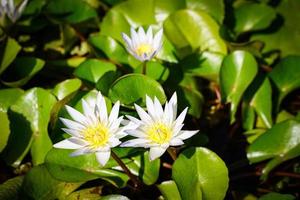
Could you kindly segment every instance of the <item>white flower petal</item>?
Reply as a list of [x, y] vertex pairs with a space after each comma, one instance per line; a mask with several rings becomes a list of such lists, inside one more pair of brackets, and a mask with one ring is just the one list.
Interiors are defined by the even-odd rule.
[[72, 136], [77, 137], [81, 137], [81, 131], [74, 129], [62, 128], [62, 130]]
[[110, 138], [109, 141], [110, 147], [115, 147], [119, 145], [121, 143], [119, 139], [114, 137]]
[[103, 146], [100, 147], [93, 151], [98, 152], [105, 152], [110, 151], [111, 148], [108, 143], [107, 145]]
[[[135, 124], [139, 126], [146, 123], [144, 123], [144, 122], [134, 117], [127, 115], [126, 116], [132, 123], [130, 124], [134, 127], [133, 123], [134, 124]], [[130, 125], [129, 123], [128, 125]]]
[[154, 99], [154, 103], [155, 111], [157, 114], [157, 116], [162, 117], [163, 117], [163, 110], [162, 106], [159, 101], [155, 96]]
[[141, 44], [142, 43], [146, 43], [146, 35], [143, 28], [141, 27], [139, 27], [138, 31], [138, 35], [140, 39]]
[[123, 131], [121, 127], [119, 131], [114, 133], [115, 137], [119, 139], [120, 139], [128, 135], [125, 131], [126, 130]]
[[123, 117], [121, 117], [117, 119], [116, 120], [111, 122], [108, 126], [110, 130], [111, 133], [113, 133], [119, 130], [121, 128], [119, 128], [121, 123], [123, 119]]
[[23, 1], [18, 7], [17, 12], [20, 14], [23, 12], [27, 4], [28, 0], [23, 0]]
[[163, 154], [166, 150], [165, 148], [159, 147], [151, 147], [150, 150], [149, 155], [150, 161], [152, 161], [159, 157], [163, 155]]
[[92, 151], [89, 149], [85, 147], [81, 148], [71, 153], [70, 156], [73, 157], [82, 155], [91, 153]]
[[97, 161], [98, 161], [101, 166], [104, 166], [106, 164], [110, 157], [110, 151], [106, 151], [108, 152], [99, 152], [95, 153]]
[[175, 126], [183, 123], [184, 120], [187, 113], [188, 108], [185, 108], [182, 112], [178, 117], [175, 122]]
[[85, 129], [85, 128], [86, 127], [81, 124], [68, 119], [62, 118], [59, 119], [63, 122], [63, 124], [69, 128], [70, 129], [82, 130]]
[[178, 125], [174, 126], [173, 131], [173, 137], [176, 137], [180, 132], [184, 125], [185, 124], [176, 124]]
[[84, 124], [86, 122], [86, 118], [83, 114], [69, 106], [65, 106], [66, 109], [69, 114], [72, 118], [73, 119], [78, 122], [82, 124]]
[[109, 118], [109, 122], [112, 122], [118, 119], [119, 111], [120, 103], [118, 100], [114, 105], [110, 113]]
[[131, 31], [130, 29], [131, 33], [131, 36], [132, 46], [134, 50], [140, 42], [139, 37], [135, 30], [131, 27]]
[[100, 92], [97, 95], [97, 105], [100, 117], [101, 122], [105, 124], [107, 124], [108, 115], [107, 113], [107, 109], [104, 97], [102, 96]]
[[129, 133], [127, 134], [135, 137], [143, 138], [146, 138], [148, 136], [143, 132], [139, 130], [133, 129], [131, 130], [127, 130], [126, 133]]
[[170, 142], [169, 144], [172, 146], [179, 146], [184, 144], [184, 143], [181, 139], [177, 138], [173, 138]]
[[172, 108], [173, 114], [173, 120], [172, 118], [173, 122], [176, 118], [177, 114], [177, 95], [175, 91], [171, 98], [169, 102], [169, 104]]
[[150, 26], [147, 31], [146, 36], [148, 44], [152, 44], [153, 38], [153, 34], [152, 27]]
[[145, 147], [143, 146], [149, 142], [149, 140], [145, 139], [131, 139], [133, 140], [129, 140], [125, 142], [120, 145], [122, 147]]
[[132, 42], [128, 35], [124, 33], [122, 33], [122, 37], [126, 44], [128, 48], [132, 48]]
[[147, 110], [149, 114], [153, 119], [153, 120], [157, 120], [157, 113], [155, 109], [154, 104], [151, 98], [147, 95], [146, 96], [146, 104]]
[[154, 40], [154, 47], [155, 49], [159, 49], [161, 47], [162, 43], [163, 29], [160, 29], [156, 34], [154, 37], [153, 42]]
[[63, 140], [53, 145], [55, 148], [66, 149], [78, 149], [83, 147], [82, 145], [78, 144], [75, 143], [68, 138], [68, 139]]
[[90, 123], [88, 124], [92, 124], [97, 122], [93, 108], [83, 99], [82, 100], [82, 106], [84, 115], [88, 118]]
[[186, 131], [180, 131], [180, 133], [175, 137], [182, 140], [183, 140], [187, 139], [193, 136], [199, 132], [198, 130], [192, 131], [188, 131], [184, 130]]
[[141, 107], [136, 104], [135, 103], [135, 107], [137, 112], [139, 116], [142, 121], [148, 124], [150, 124], [152, 121], [151, 117], [149, 116], [147, 112], [144, 111]]

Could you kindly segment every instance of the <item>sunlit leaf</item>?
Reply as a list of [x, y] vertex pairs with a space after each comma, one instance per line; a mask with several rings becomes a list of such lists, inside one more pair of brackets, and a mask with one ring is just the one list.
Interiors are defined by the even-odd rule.
[[22, 186], [22, 192], [24, 193], [21, 195], [31, 199], [43, 199], [47, 200], [56, 199], [63, 199], [69, 194], [80, 186], [83, 183], [71, 183], [63, 182], [52, 177], [49, 173], [47, 169], [44, 165], [40, 165], [33, 168], [29, 171], [24, 178], [24, 180]]
[[180, 49], [185, 48], [190, 46], [194, 50], [200, 48], [200, 50], [206, 50], [226, 54], [227, 50], [224, 41], [220, 38], [219, 33], [219, 27], [215, 21], [206, 13], [202, 11], [185, 10], [181, 10], [171, 14], [168, 18], [164, 23], [164, 29], [165, 33], [168, 38], [176, 47]]
[[285, 96], [294, 90], [298, 88], [300, 88], [300, 82], [299, 78], [300, 68], [299, 69], [300, 61], [300, 56], [289, 56], [284, 58], [274, 67], [274, 68], [270, 74], [269, 74], [272, 80], [273, 80], [279, 91], [279, 96], [278, 104], [279, 106]]
[[274, 28], [272, 30], [265, 33], [257, 33], [251, 38], [255, 40], [262, 40], [265, 44], [264, 52], [268, 52], [276, 50], [280, 51], [281, 56], [294, 55], [299, 55], [300, 49], [299, 42], [300, 44], [300, 36], [299, 34], [300, 28], [297, 23], [300, 19], [300, 15], [296, 14], [300, 8], [300, 1], [296, 0], [288, 0], [284, 1], [280, 1], [278, 6], [276, 8], [277, 13], [281, 17], [278, 17]]
[[285, 161], [296, 157], [300, 155], [300, 138], [299, 133], [300, 125], [299, 121], [293, 120], [289, 120], [278, 123], [259, 137], [250, 145], [248, 149], [247, 156], [251, 163], [256, 163], [262, 161], [271, 159], [262, 171], [263, 175], [262, 179], [265, 179], [271, 170], [280, 164]]
[[[237, 33], [241, 33], [251, 31], [255, 31], [263, 29], [268, 27], [276, 17], [276, 13], [274, 9], [264, 4], [252, 3], [248, 2], [250, 3], [245, 3], [235, 9], [234, 16], [235, 14], [235, 30]], [[257, 13], [262, 13], [259, 15], [255, 14]]]
[[40, 88], [33, 88], [25, 93], [11, 106], [11, 110], [8, 112], [9, 120], [11, 121], [10, 125], [11, 133], [9, 137], [7, 145], [3, 152], [4, 160], [9, 164], [19, 165], [21, 161], [26, 154], [31, 147], [31, 152], [32, 160], [35, 165], [43, 163], [45, 156], [52, 146], [52, 143], [49, 137], [47, 127], [48, 129], [48, 123], [50, 119], [50, 112], [52, 108], [56, 101], [54, 96], [45, 90]]
[[172, 168], [172, 178], [176, 183], [180, 193], [182, 200], [197, 200], [201, 199], [206, 200], [223, 200], [225, 196], [228, 186], [229, 181], [227, 168], [225, 164], [216, 154], [209, 150], [205, 148], [189, 148], [181, 153], [177, 160], [175, 162]]
[[210, 15], [220, 24], [222, 24], [225, 14], [225, 8], [224, 1], [220, 0], [186, 0], [187, 8], [192, 9], [198, 10], [198, 9], [208, 13]]
[[113, 64], [109, 62], [102, 61], [97, 59], [88, 59], [79, 65], [77, 69], [75, 70], [74, 74], [78, 77], [84, 80], [88, 81], [92, 83], [96, 83], [106, 72], [110, 71], [114, 71], [116, 70], [116, 66]]
[[253, 80], [256, 74], [258, 69], [256, 61], [254, 57], [249, 53], [245, 51], [236, 51], [225, 57], [223, 64], [220, 71], [220, 81], [223, 98], [228, 102], [231, 103], [231, 123], [235, 122], [235, 114], [237, 110], [240, 101], [243, 94], [247, 88]]
[[0, 61], [1, 59], [0, 66], [0, 74], [11, 64], [17, 55], [20, 50], [21, 50], [21, 46], [12, 38], [8, 37], [4, 43], [6, 44], [1, 44], [0, 55]]
[[169, 200], [181, 200], [181, 197], [176, 184], [175, 182], [171, 180], [172, 181], [165, 181], [158, 185], [158, 187], [164, 198], [164, 199]]
[[76, 91], [80, 88], [82, 83], [81, 82], [79, 79], [68, 79], [56, 85], [54, 89], [53, 88], [53, 93], [57, 98], [58, 100], [62, 100], [62, 99]]
[[258, 200], [294, 200], [297, 199], [293, 196], [288, 194], [283, 194], [272, 192], [267, 194], [266, 194], [260, 197]]
[[166, 101], [166, 97], [164, 91], [162, 87], [159, 83], [152, 79], [144, 75], [140, 74], [129, 74], [119, 78], [119, 79], [115, 81], [111, 88], [109, 92], [109, 98], [114, 102], [118, 101], [119, 100], [122, 104], [129, 105], [133, 105], [133, 103], [140, 103], [143, 105], [145, 105], [146, 94], [147, 95], [152, 98], [155, 96], [161, 101], [159, 102], [164, 102]]

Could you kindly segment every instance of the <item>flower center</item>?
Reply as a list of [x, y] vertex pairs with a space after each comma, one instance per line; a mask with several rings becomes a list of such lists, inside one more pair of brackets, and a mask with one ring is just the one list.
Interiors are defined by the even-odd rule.
[[84, 139], [88, 142], [89, 142], [91, 148], [95, 149], [105, 145], [108, 141], [109, 137], [109, 132], [107, 128], [101, 124], [98, 124], [98, 125], [86, 128], [83, 132]]
[[155, 143], [162, 144], [167, 142], [171, 139], [171, 135], [172, 133], [170, 128], [161, 123], [156, 123], [158, 124], [154, 124], [150, 129], [149, 127], [148, 133], [149, 139], [153, 141]]
[[139, 56], [145, 56], [143, 55], [149, 56], [153, 50], [152, 46], [148, 44], [143, 44], [139, 45], [136, 49], [136, 54]]

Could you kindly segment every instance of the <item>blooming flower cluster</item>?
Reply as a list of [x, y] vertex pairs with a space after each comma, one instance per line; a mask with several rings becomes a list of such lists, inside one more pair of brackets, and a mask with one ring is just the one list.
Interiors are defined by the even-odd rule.
[[0, 17], [4, 16], [6, 14], [9, 19], [13, 22], [16, 22], [18, 18], [19, 19], [27, 4], [28, 0], [24, 0], [16, 7], [14, 4], [14, 0], [0, 0]]
[[[182, 130], [183, 126], [183, 122], [187, 112], [187, 107], [176, 119], [177, 113], [177, 97], [175, 92], [169, 102], [166, 102], [164, 110], [156, 96], [153, 101], [150, 97], [146, 96], [146, 105], [148, 113], [136, 104], [135, 107], [140, 119], [135, 118], [131, 116], [127, 116], [129, 120], [124, 120], [123, 116], [119, 117], [119, 112], [120, 102], [115, 103], [110, 113], [108, 113], [104, 97], [99, 92], [94, 102], [88, 102], [82, 100], [83, 114], [71, 107], [66, 106], [67, 111], [73, 120], [61, 118], [61, 120], [67, 128], [62, 129], [71, 136], [71, 137], [55, 144], [53, 147], [67, 149], [77, 149], [70, 156], [76, 156], [91, 153], [95, 153], [97, 159], [100, 165], [104, 166], [110, 157], [111, 149], [121, 144], [122, 147], [139, 147], [150, 148], [150, 160], [153, 160], [161, 156], [169, 146], [175, 146], [182, 145], [184, 140], [194, 135], [199, 131], [186, 131]], [[122, 145], [120, 139], [127, 135], [131, 135], [137, 138], [125, 141]]]
[[[165, 103], [164, 109], [159, 101], [155, 96], [153, 101], [150, 97], [146, 96], [146, 104], [147, 112], [139, 106], [135, 104], [135, 108], [138, 114], [140, 119], [130, 116], [125, 116], [130, 120], [123, 120], [123, 116], [118, 117], [120, 104], [119, 101], [114, 105], [109, 115], [108, 114], [104, 97], [99, 93], [95, 102], [89, 103], [82, 99], [83, 114], [68, 106], [65, 108], [73, 120], [60, 118], [67, 128], [62, 129], [67, 133], [72, 136], [54, 145], [55, 148], [74, 149], [78, 149], [70, 155], [75, 156], [90, 153], [95, 153], [98, 161], [103, 167], [109, 159], [111, 152], [111, 148], [115, 147], [121, 144], [122, 147], [139, 147], [150, 148], [150, 161], [160, 157], [166, 151], [169, 146], [175, 146], [184, 145], [183, 140], [190, 138], [198, 132], [197, 130], [193, 131], [182, 130], [184, 125], [183, 122], [187, 113], [187, 107], [177, 118], [177, 96], [175, 92], [169, 102]], [[147, 33], [140, 27], [137, 32], [131, 27], [131, 40], [124, 32], [122, 35], [126, 43], [127, 50], [136, 58], [141, 61], [146, 61], [152, 59], [161, 48], [163, 31], [159, 30], [153, 38], [152, 27], [148, 29]], [[137, 138], [125, 141], [122, 145], [120, 139], [126, 136], [126, 134]]]

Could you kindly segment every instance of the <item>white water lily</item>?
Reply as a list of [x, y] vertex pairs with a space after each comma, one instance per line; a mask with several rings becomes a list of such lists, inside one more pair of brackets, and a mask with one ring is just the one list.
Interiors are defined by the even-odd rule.
[[188, 108], [185, 108], [181, 114], [176, 118], [177, 114], [177, 96], [175, 92], [168, 103], [167, 101], [164, 109], [157, 98], [155, 97], [153, 102], [147, 95], [146, 98], [146, 105], [148, 112], [144, 111], [139, 105], [135, 105], [136, 110], [140, 118], [140, 120], [131, 116], [126, 116], [130, 121], [138, 127], [135, 129], [125, 131], [128, 133], [128, 134], [137, 138], [125, 142], [120, 146], [127, 147], [139, 147], [150, 148], [150, 160], [153, 160], [159, 157], [166, 151], [169, 146], [178, 146], [184, 144], [183, 140], [187, 139], [198, 133], [198, 130], [189, 131], [187, 130], [181, 130], [184, 126], [183, 122], [187, 113]]
[[131, 30], [131, 38], [127, 35], [124, 33], [122, 33], [122, 36], [126, 44], [126, 48], [130, 54], [131, 54], [137, 59], [143, 62], [149, 60], [150, 60], [158, 53], [162, 46], [162, 43], [163, 29], [161, 29], [157, 32], [155, 36], [153, 37], [152, 27], [150, 26], [147, 31], [147, 33], [145, 33], [144, 29], [140, 26], [137, 33], [132, 27]]
[[0, 0], [0, 17], [6, 14], [9, 19], [13, 22], [16, 22], [18, 18], [19, 19], [27, 4], [28, 0], [24, 0], [16, 7], [15, 8], [14, 1], [15, 0]]
[[119, 139], [126, 136], [125, 129], [126, 131], [126, 126], [120, 127], [123, 117], [118, 117], [120, 104], [119, 102], [116, 102], [108, 117], [107, 109], [104, 97], [99, 92], [95, 101], [89, 103], [84, 100], [82, 102], [83, 114], [69, 106], [65, 106], [67, 111], [73, 120], [61, 118], [61, 120], [67, 128], [62, 129], [71, 136], [71, 137], [64, 140], [53, 145], [55, 148], [70, 149], [78, 149], [72, 153], [71, 156], [77, 156], [91, 153], [95, 153], [98, 162], [103, 166], [106, 164], [110, 157], [111, 149], [112, 148], [117, 146], [121, 143]]

